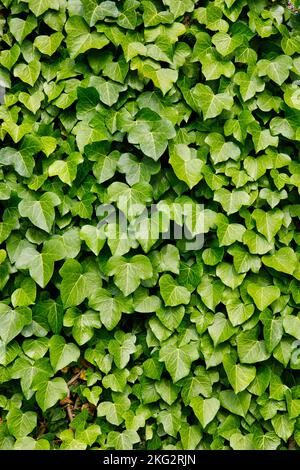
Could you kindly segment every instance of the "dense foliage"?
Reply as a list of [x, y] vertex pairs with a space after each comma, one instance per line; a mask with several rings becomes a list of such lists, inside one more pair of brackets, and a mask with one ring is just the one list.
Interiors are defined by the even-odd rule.
[[[258, 0], [124, 0], [1, 0], [0, 84], [6, 91], [0, 110], [0, 189], [1, 211], [0, 234], [0, 448], [5, 449], [196, 449], [286, 449], [300, 446], [300, 268], [299, 199], [300, 177], [300, 22], [297, 12], [298, 2]], [[186, 228], [183, 240], [163, 234], [182, 225]], [[124, 219], [108, 217], [116, 207]]]

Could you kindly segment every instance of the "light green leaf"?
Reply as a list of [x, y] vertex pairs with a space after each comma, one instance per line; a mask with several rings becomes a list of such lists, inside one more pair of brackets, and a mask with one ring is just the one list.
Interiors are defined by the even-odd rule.
[[79, 16], [71, 16], [68, 20], [65, 26], [65, 29], [67, 33], [66, 44], [71, 58], [76, 58], [79, 54], [84, 53], [90, 49], [101, 49], [110, 42], [108, 40], [103, 34], [94, 32], [90, 32], [89, 28], [83, 19]]
[[23, 63], [20, 63], [15, 66], [14, 71], [14, 76], [20, 78], [23, 82], [27, 83], [31, 86], [33, 86], [37, 80], [39, 76], [41, 69], [41, 65], [39, 61], [37, 60], [33, 60], [27, 64]]
[[105, 267], [105, 271], [108, 276], [114, 276], [114, 281], [125, 296], [127, 296], [136, 290], [142, 280], [152, 278], [153, 272], [151, 263], [147, 257], [142, 255], [136, 255], [128, 260], [126, 258], [119, 256], [114, 256], [109, 259]]
[[190, 189], [197, 185], [203, 177], [202, 172], [202, 168], [204, 163], [199, 157], [196, 150], [188, 147], [187, 145], [182, 144], [178, 144], [174, 146], [174, 150], [170, 154], [170, 159], [169, 161], [177, 177], [183, 181], [186, 182]]
[[174, 338], [169, 339], [171, 340], [166, 341], [160, 350], [159, 355], [159, 361], [164, 362], [167, 370], [171, 376], [174, 382], [176, 382], [189, 374], [192, 362], [196, 360], [200, 356], [196, 345], [192, 343], [184, 345], [180, 347], [176, 345], [176, 340], [174, 343]]
[[230, 384], [233, 388], [234, 392], [237, 394], [241, 392], [247, 388], [251, 383], [254, 379], [256, 375], [256, 369], [254, 366], [250, 366], [241, 364], [237, 364], [230, 355], [225, 355], [223, 359], [223, 363], [226, 374]]
[[204, 429], [212, 421], [217, 413], [220, 407], [220, 401], [214, 397], [206, 399], [204, 399], [201, 397], [195, 397], [191, 400], [190, 404], [197, 418], [201, 424]]
[[160, 291], [163, 299], [166, 306], [170, 306], [173, 307], [182, 304], [189, 304], [191, 294], [186, 287], [178, 285], [171, 275], [165, 273], [159, 280]]
[[198, 112], [202, 111], [203, 113], [204, 120], [218, 116], [224, 109], [229, 110], [233, 103], [233, 99], [229, 94], [225, 93], [214, 94], [214, 93], [209, 86], [201, 84], [197, 84], [192, 90], [191, 92], [196, 109]]
[[262, 311], [266, 309], [270, 305], [277, 299], [280, 297], [280, 289], [276, 286], [261, 286], [255, 283], [249, 283], [247, 286], [247, 290], [248, 294], [252, 297], [258, 309]]
[[57, 335], [53, 335], [51, 339], [49, 345], [50, 357], [50, 361], [53, 368], [54, 372], [56, 372], [62, 369], [67, 366], [72, 362], [76, 362], [80, 355], [80, 350], [75, 344], [71, 343], [66, 343], [63, 337]]
[[55, 193], [46, 192], [41, 196], [39, 200], [25, 199], [20, 202], [18, 206], [19, 212], [22, 217], [28, 217], [33, 224], [49, 233], [50, 232], [55, 218], [55, 214], [54, 207], [58, 205], [60, 201], [59, 197]]
[[7, 418], [7, 424], [9, 432], [17, 439], [25, 437], [33, 431], [37, 424], [37, 413], [30, 411], [24, 413], [18, 409], [14, 408], [9, 411]]
[[68, 388], [66, 383], [63, 378], [59, 377], [44, 382], [40, 382], [39, 387], [36, 393], [36, 399], [38, 404], [43, 411], [45, 411], [53, 406], [60, 400], [66, 397], [68, 392]]

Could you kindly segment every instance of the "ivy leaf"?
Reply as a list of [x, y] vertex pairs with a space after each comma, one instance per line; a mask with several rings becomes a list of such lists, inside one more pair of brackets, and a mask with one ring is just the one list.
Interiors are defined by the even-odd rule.
[[174, 150], [171, 154], [169, 161], [177, 177], [183, 181], [186, 182], [190, 189], [192, 189], [203, 178], [202, 173], [202, 169], [204, 164], [203, 161], [198, 158], [197, 151], [188, 147], [187, 145], [182, 144], [178, 144], [174, 146]]
[[52, 1], [48, 0], [42, 1], [44, 0], [25, 0], [25, 2], [29, 4], [30, 9], [37, 17], [41, 15], [46, 11], [51, 8], [51, 9], [58, 10], [59, 8], [59, 1], [57, 0]]
[[103, 228], [98, 229], [98, 228], [91, 225], [83, 225], [85, 226], [81, 227], [80, 234], [80, 239], [85, 241], [87, 245], [95, 255], [98, 255], [104, 245], [106, 240], [106, 236]]
[[209, 86], [201, 84], [197, 84], [191, 92], [196, 109], [198, 112], [202, 111], [203, 113], [204, 120], [216, 117], [224, 110], [229, 110], [233, 103], [233, 99], [229, 94], [225, 93], [214, 94], [214, 93]]
[[254, 301], [258, 309], [262, 311], [266, 309], [270, 305], [277, 299], [280, 297], [280, 289], [276, 286], [260, 286], [254, 283], [249, 283], [247, 287], [247, 291]]
[[115, 18], [119, 16], [119, 12], [114, 2], [108, 0], [103, 2], [99, 4], [94, 0], [83, 0], [82, 2], [84, 9], [84, 19], [88, 22], [90, 26], [94, 26], [97, 22], [97, 21], [105, 19], [106, 17], [110, 17]]
[[35, 165], [34, 158], [33, 160], [34, 151], [28, 147], [22, 145], [19, 151], [10, 147], [5, 147], [0, 150], [0, 164], [5, 166], [8, 165], [13, 165], [16, 172], [22, 176], [27, 177], [27, 178], [31, 176]]
[[23, 63], [17, 64], [14, 69], [14, 76], [20, 78], [23, 82], [27, 83], [31, 86], [33, 86], [37, 80], [39, 76], [41, 69], [41, 65], [39, 61], [37, 60], [33, 60], [27, 64]]
[[18, 335], [22, 330], [25, 326], [31, 323], [32, 317], [31, 310], [26, 307], [18, 307], [14, 310], [7, 305], [2, 303], [0, 305], [0, 316], [1, 320], [0, 329], [0, 337], [4, 343], [8, 343]]
[[237, 364], [230, 355], [225, 355], [223, 361], [224, 368], [229, 382], [233, 388], [234, 392], [237, 394], [241, 392], [247, 388], [255, 378], [256, 374], [256, 369], [254, 366], [250, 366], [241, 364]]
[[84, 53], [90, 49], [101, 49], [110, 42], [108, 40], [104, 35], [100, 33], [93, 32], [91, 33], [87, 25], [83, 19], [79, 16], [71, 16], [68, 20], [65, 26], [65, 29], [67, 33], [66, 44], [71, 58], [76, 58], [80, 54]]
[[257, 65], [258, 71], [259, 76], [263, 76], [267, 75], [270, 79], [280, 86], [285, 82], [289, 75], [289, 71], [292, 66], [292, 60], [290, 56], [284, 55], [278, 55], [275, 59], [271, 61], [264, 59], [259, 61]]
[[271, 312], [265, 311], [261, 316], [262, 321], [264, 326], [263, 330], [266, 347], [268, 352], [272, 352], [275, 348], [280, 342], [283, 335], [283, 324], [281, 318], [274, 318]]
[[224, 32], [217, 32], [212, 38], [212, 42], [216, 47], [217, 51], [223, 56], [226, 56], [234, 52], [236, 48], [240, 46], [242, 42], [242, 37], [238, 35], [231, 36], [228, 34]]
[[265, 265], [274, 269], [281, 272], [292, 275], [296, 267], [298, 262], [296, 254], [290, 247], [283, 247], [276, 252], [272, 255], [264, 256], [262, 257], [262, 261]]
[[73, 152], [68, 156], [66, 160], [57, 160], [50, 165], [48, 169], [49, 176], [53, 176], [57, 175], [63, 183], [65, 183], [71, 186], [76, 177], [77, 173], [77, 166], [83, 162], [83, 158], [79, 152]]
[[225, 390], [220, 392], [220, 396], [219, 397], [221, 405], [230, 412], [235, 414], [239, 416], [245, 417], [248, 411], [250, 405], [251, 399], [251, 395], [247, 391], [243, 391], [237, 394], [231, 390]]
[[37, 413], [30, 411], [24, 413], [20, 410], [15, 408], [15, 409], [10, 410], [7, 416], [7, 423], [10, 434], [11, 434], [18, 439], [26, 436], [33, 431], [37, 424]]
[[144, 182], [149, 183], [152, 175], [157, 174], [160, 169], [160, 163], [156, 162], [151, 159], [145, 157], [140, 161], [134, 154], [126, 153], [122, 154], [118, 161], [117, 165], [118, 171], [126, 175], [126, 182], [131, 186], [135, 184]]
[[16, 307], [20, 306], [21, 307], [25, 307], [30, 305], [33, 304], [36, 298], [36, 286], [35, 282], [31, 279], [29, 278], [25, 278], [21, 283], [20, 287], [13, 292], [11, 297], [13, 306]]
[[48, 192], [43, 194], [39, 200], [24, 199], [19, 203], [18, 207], [21, 217], [28, 217], [33, 224], [49, 233], [50, 232], [55, 218], [55, 214], [54, 207], [60, 203], [60, 199], [57, 195], [53, 193]]
[[261, 234], [265, 236], [268, 241], [271, 242], [280, 229], [282, 225], [283, 221], [283, 216], [282, 212], [276, 209], [272, 211], [266, 212], [260, 209], [255, 209], [252, 214], [252, 216], [256, 223], [257, 229]]
[[132, 125], [128, 133], [128, 141], [133, 144], [138, 145], [144, 154], [156, 161], [159, 159], [167, 148], [168, 140], [175, 137], [175, 129], [169, 120], [160, 118], [159, 115], [146, 108], [139, 112], [136, 117], [136, 125]]
[[133, 430], [128, 429], [120, 433], [115, 431], [111, 431], [108, 435], [107, 442], [108, 446], [113, 448], [117, 450], [131, 450], [133, 449], [133, 445], [139, 442], [140, 442], [140, 438], [137, 432]]
[[105, 271], [108, 276], [114, 276], [114, 281], [125, 296], [127, 296], [136, 290], [142, 280], [151, 278], [153, 274], [152, 265], [146, 256], [140, 255], [135, 255], [129, 260], [120, 256], [111, 257], [106, 264]]
[[59, 272], [62, 278], [61, 286], [60, 287], [61, 297], [65, 308], [81, 304], [86, 297], [88, 293], [87, 282], [87, 278], [79, 262], [72, 259], [68, 259], [63, 265]]
[[120, 394], [114, 394], [113, 399], [114, 397], [114, 402], [105, 401], [101, 402], [98, 406], [97, 411], [97, 415], [101, 417], [101, 416], [105, 416], [108, 422], [115, 425], [120, 425], [124, 420], [124, 414], [130, 407], [130, 400], [124, 394], [118, 393]]
[[49, 36], [44, 35], [40, 36], [37, 36], [34, 42], [34, 46], [43, 54], [50, 56], [52, 56], [56, 50], [57, 50], [61, 43], [64, 38], [63, 34], [61, 32], [57, 32]]
[[249, 364], [254, 364], [268, 359], [270, 355], [267, 351], [265, 343], [263, 340], [257, 340], [258, 332], [256, 328], [252, 330], [240, 333], [237, 337], [237, 347], [238, 355], [242, 363]]
[[220, 403], [218, 399], [213, 397], [212, 398], [204, 399], [201, 397], [193, 397], [190, 404], [195, 414], [204, 429], [212, 421], [217, 413], [220, 407]]
[[25, 20], [24, 20], [20, 18], [12, 17], [14, 18], [8, 18], [9, 27], [11, 32], [20, 45], [26, 37], [34, 30], [37, 25], [37, 20], [35, 16], [33, 15], [28, 15]]
[[174, 307], [181, 304], [188, 304], [190, 300], [190, 293], [186, 287], [178, 285], [171, 275], [165, 273], [160, 279], [159, 284], [162, 297], [166, 306]]
[[80, 355], [80, 350], [75, 344], [71, 343], [66, 343], [63, 337], [58, 335], [54, 335], [51, 339], [49, 345], [50, 357], [50, 361], [54, 371], [56, 372], [62, 369], [67, 366], [71, 363], [77, 361]]
[[136, 347], [135, 345], [136, 339], [135, 335], [127, 334], [127, 335], [122, 332], [115, 333], [115, 339], [111, 340], [108, 345], [108, 349], [113, 358], [116, 365], [119, 369], [123, 369], [128, 363], [130, 359], [130, 355], [136, 351]]
[[120, 182], [114, 182], [108, 187], [107, 192], [108, 197], [111, 202], [116, 202], [118, 207], [124, 214], [129, 220], [139, 215], [145, 210], [146, 204], [152, 201], [152, 189], [149, 183], [138, 183], [130, 187], [124, 183]]
[[176, 346], [176, 338], [171, 338], [170, 340], [166, 341], [160, 350], [159, 355], [159, 361], [164, 362], [167, 370], [171, 376], [174, 383], [178, 381], [189, 374], [192, 362], [196, 360], [199, 356], [197, 349], [193, 343], [187, 344], [180, 347]]
[[133, 313], [132, 298], [126, 298], [122, 295], [118, 294], [114, 296], [108, 291], [102, 288], [98, 288], [94, 295], [93, 292], [89, 301], [89, 306], [96, 310], [100, 312], [100, 317], [101, 321], [104, 325], [109, 331], [113, 329], [120, 321], [123, 313]]
[[45, 411], [50, 408], [54, 406], [58, 401], [66, 397], [68, 392], [68, 388], [66, 383], [63, 378], [59, 377], [54, 378], [54, 379], [40, 383], [39, 387], [36, 393], [36, 399], [38, 404], [42, 410]]

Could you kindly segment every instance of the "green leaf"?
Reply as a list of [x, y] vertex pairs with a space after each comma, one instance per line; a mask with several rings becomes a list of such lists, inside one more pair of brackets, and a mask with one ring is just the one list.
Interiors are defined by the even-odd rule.
[[14, 76], [20, 78], [23, 82], [27, 83], [31, 86], [33, 86], [37, 80], [39, 76], [41, 69], [41, 65], [39, 61], [37, 60], [33, 60], [27, 64], [23, 63], [17, 64], [14, 69]]
[[212, 38], [212, 42], [216, 47], [217, 51], [223, 56], [229, 55], [230, 54], [234, 52], [236, 48], [240, 46], [242, 42], [242, 37], [238, 35], [232, 36], [226, 33], [222, 32], [217, 32]]
[[80, 234], [80, 239], [85, 241], [85, 242], [92, 252], [97, 256], [105, 244], [106, 238], [105, 232], [102, 228], [98, 229], [98, 228], [91, 225], [83, 225], [85, 226], [81, 227]]
[[77, 166], [83, 162], [83, 158], [79, 152], [72, 152], [65, 161], [63, 160], [57, 160], [50, 165], [48, 169], [49, 176], [53, 176], [57, 175], [63, 183], [65, 183], [71, 186], [76, 177], [77, 173]]
[[108, 187], [107, 192], [108, 197], [111, 202], [116, 202], [118, 207], [124, 214], [129, 220], [139, 215], [145, 210], [146, 204], [152, 200], [152, 189], [149, 183], [138, 183], [130, 187], [124, 183], [120, 182], [114, 182]]
[[256, 368], [253, 366], [249, 366], [241, 364], [237, 364], [230, 355], [225, 355], [223, 361], [224, 368], [229, 382], [233, 389], [236, 394], [246, 389], [251, 383], [254, 379], [256, 375]]
[[263, 330], [266, 347], [268, 352], [272, 352], [275, 348], [280, 342], [283, 335], [283, 326], [281, 318], [274, 318], [271, 312], [265, 312], [261, 315], [261, 319], [264, 326]]
[[284, 247], [277, 250], [274, 254], [262, 257], [262, 261], [265, 265], [274, 269], [277, 271], [292, 275], [296, 268], [298, 261], [296, 254], [291, 247]]
[[136, 121], [131, 126], [128, 133], [128, 139], [129, 143], [137, 145], [145, 155], [156, 161], [162, 156], [166, 149], [168, 144], [168, 140], [174, 138], [176, 133], [172, 124], [169, 120], [160, 118], [158, 114], [147, 108], [140, 110], [136, 117]]
[[203, 161], [198, 158], [197, 151], [188, 147], [187, 145], [182, 144], [178, 144], [174, 146], [174, 151], [171, 153], [169, 161], [177, 177], [183, 181], [186, 182], [190, 189], [192, 189], [203, 178], [202, 173]]
[[214, 196], [214, 200], [220, 203], [227, 214], [231, 214], [235, 213], [239, 211], [243, 205], [248, 205], [250, 201], [250, 196], [246, 191], [242, 190], [237, 190], [229, 191], [224, 188], [216, 190]]
[[276, 209], [272, 211], [266, 212], [260, 209], [254, 209], [252, 216], [256, 222], [257, 230], [270, 242], [271, 242], [280, 229], [282, 225], [283, 221], [283, 216], [282, 212]]
[[116, 365], [119, 369], [123, 369], [128, 363], [130, 359], [130, 355], [136, 351], [136, 347], [135, 345], [136, 339], [135, 335], [127, 334], [127, 335], [120, 331], [114, 335], [116, 339], [109, 341], [108, 349], [113, 358]]
[[102, 34], [94, 32], [91, 33], [87, 25], [83, 19], [79, 16], [71, 16], [68, 20], [65, 26], [65, 29], [67, 33], [66, 44], [71, 58], [76, 58], [80, 54], [84, 53], [90, 49], [101, 49], [109, 43], [108, 39]]
[[60, 203], [60, 199], [56, 194], [48, 192], [42, 195], [39, 200], [24, 199], [19, 203], [18, 207], [21, 217], [28, 217], [33, 224], [49, 233], [51, 230], [55, 217], [55, 212], [54, 207]]
[[[108, 446], [113, 448], [117, 450], [131, 450], [133, 449], [133, 445], [139, 442], [140, 442], [140, 438], [137, 432], [133, 430], [128, 430], [128, 429], [120, 433], [115, 431], [111, 431], [108, 435], [107, 442]], [[111, 2], [104, 2], [107, 3], [113, 3]]]
[[190, 404], [197, 418], [201, 424], [204, 429], [212, 421], [217, 413], [220, 407], [220, 401], [213, 397], [208, 399], [204, 399], [201, 397], [193, 397]]
[[230, 445], [233, 450], [253, 450], [253, 436], [252, 434], [248, 434], [244, 435], [239, 432], [235, 433], [233, 433], [230, 437]]
[[204, 120], [216, 117], [216, 116], [220, 115], [223, 110], [229, 110], [233, 103], [233, 98], [229, 95], [225, 93], [214, 94], [214, 93], [209, 86], [201, 84], [197, 84], [191, 92], [193, 100], [194, 105], [199, 113], [201, 110], [203, 113]]
[[256, 328], [251, 330], [242, 332], [237, 337], [237, 350], [239, 358], [242, 363], [249, 364], [254, 364], [258, 362], [264, 361], [270, 357], [270, 353], [267, 352], [265, 341], [261, 340], [258, 340], [258, 332]]
[[25, 437], [33, 431], [37, 424], [37, 413], [30, 411], [24, 413], [20, 410], [15, 408], [10, 410], [7, 416], [7, 424], [9, 432], [17, 439]]
[[47, 55], [52, 56], [56, 50], [57, 50], [61, 43], [64, 38], [63, 34], [61, 32], [57, 32], [49, 36], [44, 35], [40, 36], [39, 37], [38, 35], [34, 41], [34, 46], [43, 54]]
[[255, 96], [257, 92], [262, 92], [265, 87], [265, 82], [260, 78], [255, 75], [251, 75], [244, 72], [238, 72], [234, 78], [235, 83], [239, 84], [240, 92], [244, 102], [247, 101]]
[[290, 56], [284, 55], [279, 55], [275, 59], [271, 61], [263, 59], [259, 61], [257, 65], [258, 71], [259, 76], [263, 76], [267, 75], [270, 79], [280, 86], [285, 82], [289, 75], [289, 70], [292, 66], [292, 60]]
[[25, 2], [29, 4], [29, 8], [37, 17], [41, 15], [46, 11], [51, 8], [52, 9], [58, 10], [59, 8], [59, 1], [57, 0], [52, 1], [48, 0], [24, 0]]
[[258, 431], [254, 433], [254, 448], [258, 450], [276, 450], [280, 444], [280, 438], [272, 431], [266, 432], [265, 435], [262, 431]]
[[108, 422], [114, 425], [120, 425], [124, 420], [124, 414], [130, 407], [130, 401], [127, 397], [122, 394], [114, 394], [114, 402], [104, 401], [99, 404], [97, 410], [97, 416], [105, 416]]
[[254, 283], [249, 283], [247, 286], [247, 291], [249, 295], [253, 298], [255, 304], [259, 310], [263, 311], [277, 299], [280, 297], [280, 289], [276, 286], [261, 286]]
[[87, 285], [87, 278], [79, 262], [72, 259], [68, 259], [63, 265], [59, 272], [62, 278], [61, 286], [60, 287], [61, 297], [65, 308], [81, 304], [86, 297], [88, 292]]
[[100, 317], [101, 321], [105, 326], [108, 330], [112, 330], [119, 322], [122, 316], [122, 312], [131, 313], [132, 311], [132, 306], [130, 301], [126, 300], [124, 296], [119, 296], [113, 297], [111, 293], [110, 293], [104, 289], [97, 289], [96, 294], [91, 296], [89, 303], [91, 307], [100, 312]]
[[137, 183], [145, 182], [148, 183], [150, 182], [151, 176], [159, 172], [160, 168], [160, 164], [157, 162], [155, 162], [151, 159], [145, 157], [140, 161], [134, 154], [126, 153], [122, 154], [118, 161], [117, 165], [118, 171], [126, 175], [126, 182], [131, 186]]
[[31, 312], [29, 308], [25, 307], [18, 307], [14, 310], [7, 305], [2, 303], [0, 305], [0, 317], [1, 321], [0, 326], [0, 337], [4, 343], [8, 343], [18, 335], [26, 325], [30, 324], [32, 319]]
[[225, 390], [220, 392], [219, 398], [220, 400], [221, 406], [230, 412], [235, 414], [239, 416], [245, 417], [248, 411], [250, 405], [251, 399], [251, 395], [247, 391], [243, 391], [237, 394], [231, 390]]
[[159, 361], [164, 362], [167, 370], [171, 376], [174, 383], [178, 381], [189, 374], [192, 362], [196, 360], [199, 356], [196, 345], [192, 343], [179, 347], [176, 344], [176, 340], [174, 343], [174, 338], [169, 339], [171, 340], [166, 341], [160, 350], [159, 355]]
[[283, 327], [285, 332], [290, 335], [296, 338], [296, 339], [300, 339], [300, 319], [296, 316], [292, 315], [288, 315], [284, 317], [283, 322]]
[[290, 420], [290, 419], [287, 414], [279, 414], [279, 413], [271, 419], [271, 422], [275, 432], [278, 437], [282, 439], [286, 442], [291, 436], [294, 430], [295, 422], [294, 420]]
[[42, 382], [41, 381], [38, 389], [36, 393], [36, 399], [38, 404], [40, 408], [44, 411], [52, 407], [60, 400], [66, 397], [68, 392], [68, 388], [66, 383], [63, 378], [58, 377], [48, 381]]
[[201, 426], [194, 425], [190, 425], [186, 423], [183, 423], [180, 430], [180, 435], [183, 448], [186, 449], [195, 450], [197, 447], [202, 437], [202, 433], [200, 427]]
[[208, 327], [208, 331], [213, 341], [214, 345], [215, 346], [216, 346], [221, 343], [226, 341], [234, 334], [236, 330], [235, 329], [226, 318], [222, 313], [218, 313], [214, 315], [214, 319], [212, 324]]
[[10, 147], [5, 147], [0, 150], [0, 164], [5, 166], [8, 165], [13, 165], [16, 172], [22, 176], [27, 177], [27, 178], [31, 176], [34, 168], [35, 164], [33, 157], [34, 153], [29, 147], [21, 146], [20, 150], [17, 150]]
[[36, 28], [37, 24], [37, 19], [32, 15], [28, 15], [25, 20], [24, 20], [20, 18], [12, 17], [14, 18], [8, 18], [9, 27], [12, 34], [19, 43], [21, 44], [26, 37]]
[[53, 335], [51, 339], [49, 344], [50, 358], [51, 366], [53, 367], [54, 373], [62, 369], [67, 366], [71, 363], [77, 361], [80, 355], [80, 350], [75, 344], [71, 343], [66, 343], [63, 337], [57, 335]]
[[33, 304], [36, 298], [36, 286], [35, 282], [31, 279], [29, 278], [25, 278], [21, 283], [20, 287], [13, 292], [11, 297], [12, 303], [14, 307], [25, 307], [30, 305]]
[[186, 287], [178, 285], [171, 275], [165, 273], [159, 280], [160, 291], [163, 299], [166, 306], [170, 306], [173, 307], [182, 304], [188, 304], [190, 300], [190, 293]]
[[127, 296], [136, 290], [142, 280], [151, 278], [153, 274], [152, 265], [146, 256], [140, 255], [135, 255], [129, 260], [120, 256], [114, 256], [109, 259], [105, 267], [105, 271], [108, 276], [114, 276], [114, 281], [115, 283], [125, 296]]

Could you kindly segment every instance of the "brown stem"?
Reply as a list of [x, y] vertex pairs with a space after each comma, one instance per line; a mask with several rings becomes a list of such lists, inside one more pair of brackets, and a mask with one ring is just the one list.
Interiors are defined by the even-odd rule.
[[67, 411], [68, 417], [70, 422], [72, 422], [74, 418], [72, 411], [72, 409], [71, 405], [67, 405], [66, 409]]
[[82, 371], [81, 370], [76, 374], [68, 381], [67, 385], [69, 386], [71, 385], [79, 378]]

